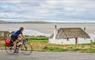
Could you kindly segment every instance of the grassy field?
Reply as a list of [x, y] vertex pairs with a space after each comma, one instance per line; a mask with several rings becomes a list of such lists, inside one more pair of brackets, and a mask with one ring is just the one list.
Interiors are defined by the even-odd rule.
[[48, 43], [48, 39], [42, 39], [44, 40], [39, 39], [37, 40], [29, 39], [29, 41], [33, 48], [33, 51], [37, 51], [48, 52], [76, 52], [89, 53], [95, 53], [95, 43], [94, 42], [89, 44], [85, 44], [73, 45], [64, 45], [50, 44]]
[[[42, 39], [38, 38], [29, 38], [29, 44], [31, 44], [33, 49], [33, 51], [44, 52], [75, 52], [88, 53], [95, 53], [95, 42], [88, 44], [72, 45], [64, 45], [50, 44], [48, 42], [48, 38], [40, 38]], [[3, 46], [4, 48], [4, 43], [5, 45], [4, 41], [0, 41], [0, 48], [1, 50]]]

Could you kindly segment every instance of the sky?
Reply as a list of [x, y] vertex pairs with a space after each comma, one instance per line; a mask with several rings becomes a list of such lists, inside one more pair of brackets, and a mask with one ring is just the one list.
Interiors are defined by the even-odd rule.
[[70, 22], [75, 21], [81, 21], [85, 22], [90, 21], [95, 21], [95, 0], [0, 0], [0, 20], [9, 21], [21, 22], [24, 21], [42, 21], [57, 22], [66, 21]]

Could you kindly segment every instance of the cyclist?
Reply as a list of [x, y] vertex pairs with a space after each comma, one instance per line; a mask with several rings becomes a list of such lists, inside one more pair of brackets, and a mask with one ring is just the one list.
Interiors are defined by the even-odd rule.
[[[24, 28], [22, 27], [20, 27], [20, 29], [16, 31], [11, 33], [11, 41], [13, 44], [14, 49], [16, 49], [16, 46], [17, 42], [18, 42], [24, 39], [24, 36], [22, 32], [23, 32]], [[14, 51], [14, 53], [15, 53], [15, 52]]]

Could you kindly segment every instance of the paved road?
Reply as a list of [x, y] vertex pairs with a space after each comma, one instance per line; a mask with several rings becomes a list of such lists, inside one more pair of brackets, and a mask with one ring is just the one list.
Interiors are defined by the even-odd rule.
[[0, 51], [0, 60], [95, 60], [95, 54], [83, 53], [76, 53], [62, 52], [34, 52], [30, 55], [23, 55], [22, 53], [9, 55], [10, 54], [8, 54], [4, 51]]

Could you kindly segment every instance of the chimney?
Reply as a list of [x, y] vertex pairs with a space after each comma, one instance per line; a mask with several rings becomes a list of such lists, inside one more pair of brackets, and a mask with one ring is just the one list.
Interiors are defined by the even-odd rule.
[[53, 39], [56, 39], [57, 31], [57, 25], [55, 25], [54, 34]]
[[86, 27], [84, 27], [84, 31], [86, 31]]
[[57, 29], [57, 25], [55, 25], [55, 29]]

